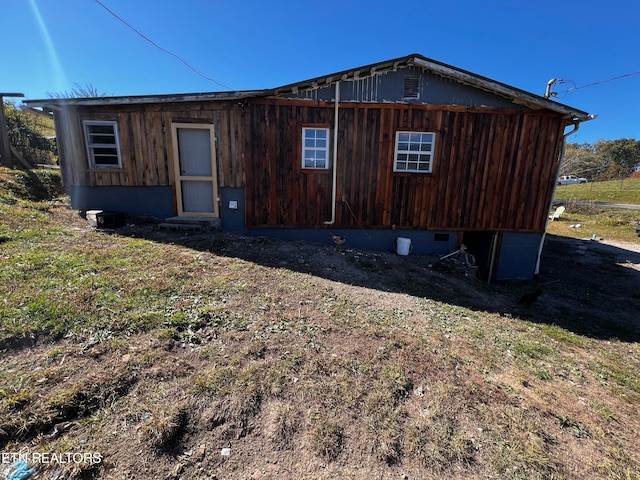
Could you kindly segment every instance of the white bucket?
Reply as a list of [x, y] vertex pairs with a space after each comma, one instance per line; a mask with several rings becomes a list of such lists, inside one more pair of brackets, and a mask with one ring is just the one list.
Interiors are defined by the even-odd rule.
[[396, 240], [396, 254], [406, 256], [412, 251], [412, 246], [411, 239], [407, 238], [399, 237]]

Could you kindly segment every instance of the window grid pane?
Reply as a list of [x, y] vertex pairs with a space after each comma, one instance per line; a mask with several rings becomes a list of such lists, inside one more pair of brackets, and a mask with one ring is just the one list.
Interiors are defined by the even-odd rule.
[[121, 168], [117, 131], [117, 122], [98, 122], [88, 121], [84, 122], [86, 137], [86, 142], [91, 168], [102, 167], [110, 167]]
[[305, 128], [303, 130], [303, 137], [302, 164], [303, 168], [316, 169], [328, 169], [328, 151], [329, 129], [325, 128]]
[[395, 159], [394, 164], [394, 171], [408, 172], [431, 173], [432, 161], [433, 145], [435, 138], [435, 134], [428, 132], [397, 132], [396, 137]]

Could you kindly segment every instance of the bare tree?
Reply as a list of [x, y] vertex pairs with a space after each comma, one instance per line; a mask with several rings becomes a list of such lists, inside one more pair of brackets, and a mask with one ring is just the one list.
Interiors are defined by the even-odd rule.
[[109, 96], [107, 93], [99, 92], [97, 88], [91, 84], [86, 84], [83, 86], [75, 82], [74, 83], [74, 88], [69, 91], [65, 90], [58, 92], [45, 92], [49, 98], [89, 98], [104, 97]]
[[572, 143], [574, 144], [567, 144], [564, 158], [561, 170], [561, 175], [568, 175], [573, 174], [591, 179], [594, 179], [601, 171], [600, 160], [593, 145], [587, 143], [583, 144]]

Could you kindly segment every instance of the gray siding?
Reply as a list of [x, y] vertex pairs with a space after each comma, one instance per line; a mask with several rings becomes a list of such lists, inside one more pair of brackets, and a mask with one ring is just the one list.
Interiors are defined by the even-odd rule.
[[97, 210], [120, 211], [128, 215], [139, 216], [150, 216], [163, 219], [174, 215], [173, 196], [172, 188], [167, 186], [139, 187], [108, 186], [100, 187], [91, 187], [74, 186], [66, 188], [71, 198], [72, 208], [83, 211], [90, 210]]
[[[503, 97], [426, 71], [418, 67], [412, 66], [392, 71], [376, 73], [361, 78], [345, 80], [340, 82], [340, 100], [344, 102], [371, 102], [376, 103], [395, 102], [442, 105], [454, 105], [474, 107], [485, 106], [504, 108], [524, 108]], [[288, 98], [297, 98], [314, 100], [331, 101], [335, 100], [335, 83], [307, 89], [291, 95], [287, 95]], [[403, 98], [404, 80], [406, 76], [418, 77], [418, 98]]]
[[503, 237], [496, 276], [496, 280], [513, 280], [517, 279], [530, 280], [534, 274], [538, 251], [542, 235], [538, 233], [517, 233], [505, 232]]
[[[222, 229], [226, 231], [242, 232], [246, 232], [245, 219], [245, 192], [244, 188], [221, 188], [221, 205], [220, 212]], [[232, 207], [232, 202], [235, 202], [235, 208]]]

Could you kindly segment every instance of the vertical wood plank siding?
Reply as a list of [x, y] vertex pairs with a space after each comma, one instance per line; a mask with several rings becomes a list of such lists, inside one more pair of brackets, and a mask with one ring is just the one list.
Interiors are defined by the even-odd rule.
[[[337, 163], [336, 227], [401, 228], [543, 232], [557, 169], [565, 120], [551, 112], [520, 109], [472, 108], [451, 106], [360, 103], [345, 102], [340, 105], [338, 132], [333, 132], [334, 104], [320, 101], [254, 98], [242, 107], [235, 102], [200, 102], [88, 107], [68, 107], [68, 111], [56, 113], [63, 179], [67, 186], [140, 186], [173, 185], [171, 122], [211, 123], [215, 126], [219, 187], [245, 187], [246, 223], [248, 227], [321, 227], [331, 218], [332, 169]], [[432, 132], [436, 134], [432, 174], [393, 173], [395, 134], [398, 130]], [[82, 120], [117, 120], [123, 169], [89, 169]], [[330, 128], [330, 170], [302, 169], [302, 128], [306, 125], [325, 125]], [[333, 158], [332, 145], [335, 134], [338, 142], [338, 159]]]
[[[558, 164], [565, 120], [549, 112], [486, 108], [342, 103], [339, 110], [336, 227], [409, 228], [430, 229], [543, 231]], [[331, 142], [333, 142], [333, 103], [266, 99], [252, 101], [244, 117], [246, 166], [246, 220], [249, 227], [299, 226], [304, 227], [320, 227], [331, 218], [331, 171], [311, 171], [301, 168], [301, 132], [304, 124], [326, 124], [331, 126]], [[436, 132], [432, 174], [393, 173], [395, 133], [399, 130]], [[337, 163], [331, 157], [331, 168]]]
[[[242, 111], [238, 104], [221, 102], [209, 103], [194, 102], [179, 104], [159, 104], [93, 107], [71, 107], [66, 113], [58, 112], [55, 117], [60, 153], [63, 159], [63, 182], [69, 186], [164, 186], [173, 184], [171, 122], [191, 123], [206, 123], [215, 125], [218, 166], [218, 176], [221, 187], [244, 187], [244, 164]], [[82, 120], [102, 120], [117, 121], [122, 165], [122, 169], [102, 168], [89, 168]]]
[[[331, 176], [330, 171], [303, 170], [301, 156], [302, 149], [301, 138], [303, 124], [330, 124], [333, 114], [331, 108], [315, 108], [311, 101], [283, 108], [278, 105], [265, 103], [252, 105], [245, 117], [245, 140], [247, 188], [245, 193], [246, 201], [246, 218], [250, 219], [249, 226], [284, 225], [320, 225], [330, 218], [331, 194]], [[332, 131], [330, 141], [334, 141]]]

